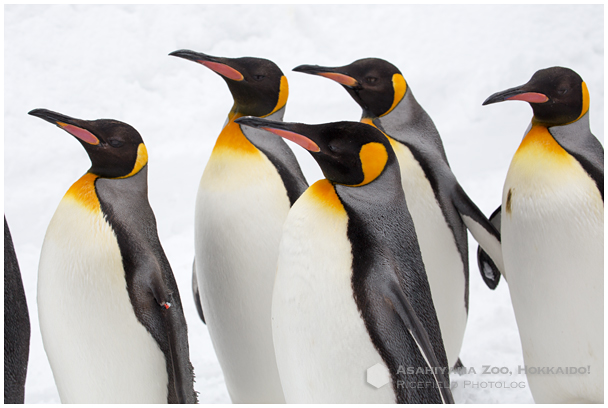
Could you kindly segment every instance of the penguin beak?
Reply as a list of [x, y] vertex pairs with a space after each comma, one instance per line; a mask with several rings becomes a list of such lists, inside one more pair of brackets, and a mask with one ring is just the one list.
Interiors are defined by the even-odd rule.
[[309, 137], [302, 134], [306, 125], [295, 123], [278, 122], [260, 118], [248, 116], [249, 117], [242, 117], [235, 120], [238, 124], [258, 129], [262, 129], [291, 141], [311, 152], [321, 152], [318, 144]]
[[169, 54], [169, 55], [178, 57], [193, 61], [203, 65], [220, 75], [228, 79], [236, 81], [241, 81], [245, 78], [239, 71], [228, 65], [228, 59], [218, 57], [214, 57], [209, 55], [188, 50], [178, 50]]
[[332, 80], [350, 88], [356, 88], [360, 87], [359, 82], [354, 78], [344, 73], [338, 72], [342, 67], [336, 68], [317, 66], [319, 65], [301, 65], [293, 69], [293, 71], [322, 76]]
[[549, 99], [546, 95], [527, 89], [529, 84], [524, 84], [524, 85], [508, 89], [494, 94], [489, 97], [483, 102], [483, 106], [491, 104], [508, 100], [516, 100], [525, 101], [531, 103], [546, 103]]
[[47, 121], [48, 122], [54, 124], [72, 135], [78, 139], [90, 145], [98, 145], [100, 142], [99, 138], [94, 135], [79, 124], [80, 120], [72, 118], [68, 116], [45, 109], [35, 109], [27, 113], [30, 115], [36, 116]]

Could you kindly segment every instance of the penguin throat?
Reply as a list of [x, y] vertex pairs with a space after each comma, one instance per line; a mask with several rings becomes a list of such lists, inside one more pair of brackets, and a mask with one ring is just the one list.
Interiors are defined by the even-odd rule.
[[231, 111], [228, 122], [218, 137], [212, 152], [213, 155], [231, 152], [237, 152], [243, 154], [259, 154], [259, 150], [246, 138], [241, 129], [240, 125], [234, 122], [235, 120], [243, 115], [237, 112]]
[[324, 208], [342, 212], [344, 211], [344, 207], [339, 197], [336, 192], [334, 184], [327, 179], [321, 179], [313, 184], [305, 193], [306, 194], [314, 198], [316, 202], [320, 204]]
[[[518, 158], [532, 152], [538, 157], [541, 155], [547, 155], [556, 159], [567, 159], [569, 155], [557, 142], [549, 132], [547, 126], [544, 125], [533, 120], [531, 128], [522, 141], [515, 154]], [[535, 162], [533, 154], [529, 159], [530, 165]]]
[[69, 199], [74, 201], [91, 212], [96, 212], [100, 211], [100, 203], [95, 190], [95, 180], [100, 177], [91, 173], [87, 173], [73, 184], [65, 194], [64, 199]]

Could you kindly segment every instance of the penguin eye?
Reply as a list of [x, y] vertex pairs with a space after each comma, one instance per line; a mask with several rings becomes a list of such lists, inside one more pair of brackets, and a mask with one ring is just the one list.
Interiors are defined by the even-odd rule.
[[110, 139], [108, 142], [109, 145], [115, 148], [121, 147], [124, 143], [122, 141], [115, 139]]
[[266, 77], [263, 75], [253, 75], [253, 77], [256, 81], [260, 81], [264, 79]]
[[367, 83], [372, 84], [376, 82], [378, 78], [374, 77], [369, 76], [371, 77], [366, 77], [366, 79], [365, 79]]
[[563, 95], [567, 93], [568, 91], [568, 89], [567, 88], [563, 88], [558, 90], [558, 94]]

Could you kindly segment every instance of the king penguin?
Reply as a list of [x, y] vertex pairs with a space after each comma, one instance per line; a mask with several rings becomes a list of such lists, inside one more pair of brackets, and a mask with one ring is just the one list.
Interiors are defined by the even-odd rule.
[[[395, 155], [383, 133], [369, 126], [354, 121], [314, 125], [274, 122], [257, 118], [240, 118], [238, 123], [266, 130], [293, 141], [308, 150], [320, 166], [326, 178], [314, 183], [291, 208], [283, 229], [272, 306], [273, 338], [282, 383], [287, 403], [433, 403], [452, 402], [444, 348], [414, 228], [400, 184], [400, 175]], [[377, 388], [365, 383], [367, 369], [378, 364], [388, 367], [392, 386]], [[427, 384], [417, 388], [411, 384]]]
[[493, 94], [483, 105], [510, 100], [530, 102], [533, 112], [533, 118], [510, 164], [503, 190], [501, 220], [504, 267], [521, 340], [525, 365], [529, 367], [546, 367], [552, 371], [526, 374], [535, 403], [604, 402], [604, 200], [604, 148], [591, 132], [589, 125], [589, 95], [586, 84], [576, 72], [568, 68], [554, 67], [537, 71], [526, 84]]
[[195, 403], [197, 399], [193, 386], [193, 370], [189, 358], [187, 329], [178, 289], [170, 266], [158, 238], [155, 218], [147, 198], [147, 150], [139, 133], [130, 125], [114, 120], [80, 120], [44, 109], [35, 109], [28, 113], [51, 123], [68, 132], [80, 142], [90, 157], [92, 165], [88, 172], [72, 185], [61, 201], [46, 232], [40, 258], [37, 295], [40, 327], [43, 341], [62, 403]]
[[308, 65], [297, 66], [294, 71], [323, 76], [340, 83], [363, 109], [361, 122], [374, 126], [384, 132], [395, 152], [401, 171], [401, 180], [409, 211], [414, 223], [444, 341], [450, 367], [457, 364], [467, 322], [469, 293], [469, 275], [467, 227], [498, 264], [502, 265], [499, 233], [467, 195], [450, 169], [440, 136], [431, 118], [419, 104], [398, 68], [385, 60], [374, 58], [365, 58], [342, 67], [332, 68]]
[[275, 359], [270, 318], [272, 294], [282, 227], [290, 207], [308, 186], [293, 153], [282, 138], [251, 128], [243, 128], [234, 121], [243, 116], [267, 117], [276, 120], [282, 120], [288, 95], [287, 79], [273, 62], [259, 58], [221, 58], [187, 50], [180, 50], [170, 54], [202, 64], [221, 76], [225, 80], [234, 99], [227, 121], [217, 140], [200, 182], [195, 206], [195, 268], [200, 294], [201, 310], [223, 372], [230, 397], [234, 403], [285, 403]]
[[4, 404], [24, 404], [25, 385], [29, 355], [30, 335], [31, 330], [27, 303], [21, 275], [10, 231], [5, 216], [4, 221]]

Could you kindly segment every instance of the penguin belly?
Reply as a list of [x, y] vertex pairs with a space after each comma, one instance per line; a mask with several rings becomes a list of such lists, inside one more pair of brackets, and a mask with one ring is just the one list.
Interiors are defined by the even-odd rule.
[[[603, 402], [604, 366], [603, 339], [603, 247], [603, 202], [595, 184], [576, 160], [562, 149], [547, 135], [537, 137], [522, 144], [511, 164], [503, 192], [502, 237], [505, 265], [509, 279], [509, 288], [522, 343], [525, 365], [531, 367], [563, 368], [561, 374], [527, 372], [527, 376], [535, 403]], [[585, 368], [586, 374], [564, 374], [565, 367]]]
[[462, 259], [455, 242], [455, 238], [449, 226], [435, 197], [433, 189], [422, 168], [411, 152], [409, 148], [400, 143], [391, 140], [391, 144], [397, 156], [401, 170], [402, 184], [406, 199], [407, 206], [413, 220], [434, 303], [448, 361], [449, 367], [453, 367], [458, 359], [463, 339], [467, 321], [467, 312], [465, 302], [465, 292], [466, 284]]
[[41, 253], [38, 278], [38, 299], [39, 320], [44, 347], [50, 363], [62, 403], [167, 403], [168, 381], [165, 356], [151, 335], [137, 319], [129, 297], [120, 251], [115, 234], [99, 209], [92, 210], [66, 195], [53, 216], [47, 231]]
[[281, 380], [287, 403], [395, 403], [396, 397], [390, 383], [378, 389], [366, 383], [366, 370], [377, 363], [385, 364], [372, 343], [354, 299], [351, 282], [352, 272], [351, 245], [347, 237], [348, 218], [344, 209], [327, 208], [314, 194], [319, 182], [307, 190], [293, 206], [286, 221], [280, 247], [277, 275], [273, 294], [272, 317], [274, 342]]
[[196, 204], [195, 227], [195, 251], [197, 275], [206, 323], [225, 378], [227, 388], [234, 403], [285, 403], [277, 369], [272, 339], [270, 315], [272, 294], [282, 226], [290, 207], [288, 197], [278, 172], [269, 160], [259, 151], [242, 154], [225, 150], [211, 156], [200, 183]]

